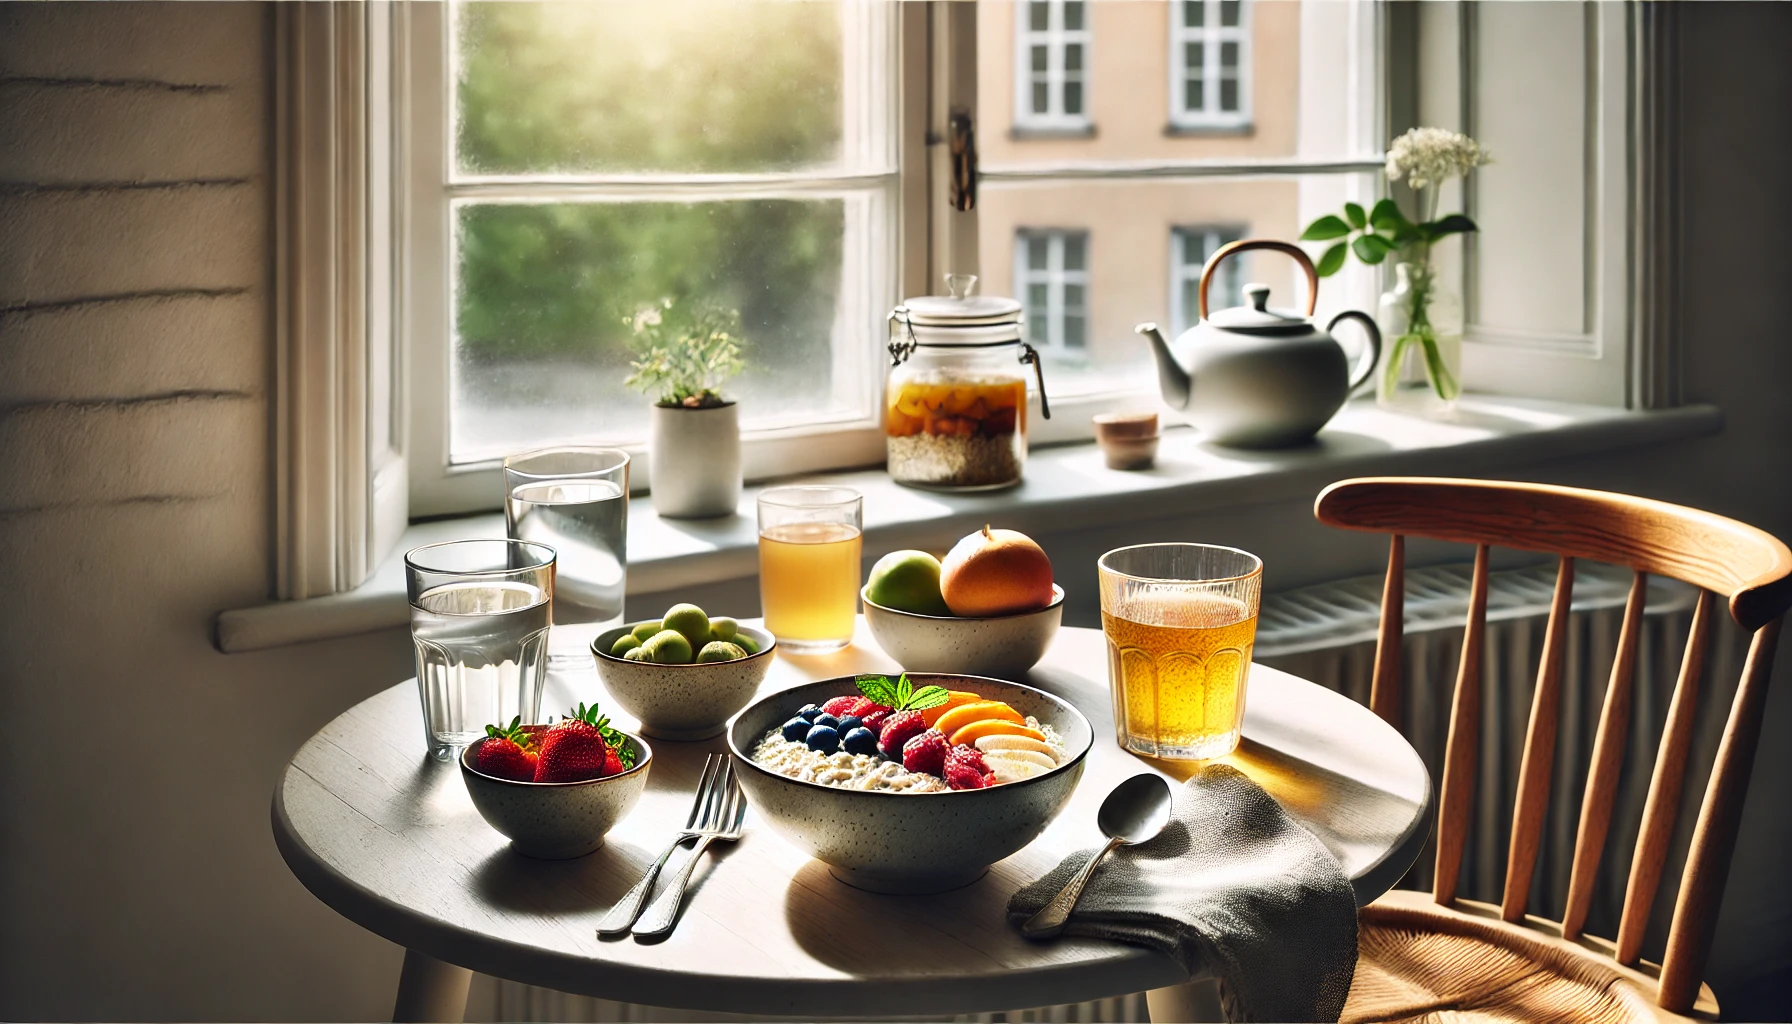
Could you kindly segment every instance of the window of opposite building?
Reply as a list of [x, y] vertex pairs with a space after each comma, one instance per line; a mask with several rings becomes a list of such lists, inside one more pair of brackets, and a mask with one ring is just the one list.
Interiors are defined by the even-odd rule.
[[1016, 128], [1077, 131], [1089, 128], [1088, 70], [1091, 47], [1088, 3], [1084, 0], [1027, 0], [1016, 7], [1016, 59], [1015, 122]]
[[1028, 341], [1050, 359], [1078, 361], [1087, 357], [1089, 232], [1081, 230], [1022, 229], [1015, 238], [1016, 270], [1014, 279], [1022, 284]]
[[1238, 128], [1250, 124], [1251, 33], [1249, 0], [1175, 0], [1170, 6], [1171, 30], [1171, 126], [1183, 128]]
[[[1213, 254], [1220, 246], [1245, 237], [1246, 228], [1215, 226], [1174, 227], [1171, 232], [1171, 326], [1178, 334], [1198, 322], [1198, 288], [1203, 269]], [[1209, 311], [1241, 304], [1242, 262], [1232, 258], [1218, 266], [1209, 289]]]

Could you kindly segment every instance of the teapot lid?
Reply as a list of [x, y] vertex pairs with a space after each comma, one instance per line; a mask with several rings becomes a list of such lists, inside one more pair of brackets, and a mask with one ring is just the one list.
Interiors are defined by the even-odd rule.
[[978, 278], [974, 275], [948, 274], [945, 279], [950, 293], [946, 296], [921, 296], [905, 299], [901, 308], [906, 311], [905, 321], [917, 326], [965, 328], [1019, 323], [1023, 304], [1012, 298], [972, 294]]
[[1268, 308], [1267, 302], [1271, 290], [1269, 284], [1251, 283], [1244, 286], [1243, 290], [1251, 304], [1228, 308], [1212, 313], [1207, 322], [1220, 329], [1250, 333], [1291, 333], [1309, 330], [1312, 326], [1309, 318], [1291, 310]]

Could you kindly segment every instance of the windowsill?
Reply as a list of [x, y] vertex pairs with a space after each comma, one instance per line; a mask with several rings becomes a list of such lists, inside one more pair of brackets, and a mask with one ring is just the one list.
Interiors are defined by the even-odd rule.
[[[1505, 397], [1469, 396], [1462, 401], [1456, 422], [1436, 422], [1390, 413], [1364, 398], [1348, 404], [1313, 445], [1274, 451], [1245, 451], [1208, 445], [1191, 429], [1171, 429], [1164, 434], [1155, 468], [1131, 472], [1108, 470], [1093, 443], [1034, 450], [1023, 483], [1010, 491], [980, 494], [940, 494], [899, 487], [879, 468], [806, 477], [851, 486], [865, 494], [865, 556], [870, 559], [902, 547], [938, 545], [981, 524], [996, 510], [1009, 527], [1039, 534], [1162, 517], [1167, 506], [1180, 515], [1315, 495], [1326, 484], [1351, 475], [1472, 475], [1537, 462], [1711, 434], [1723, 428], [1721, 411], [1701, 404], [1659, 412], [1638, 412]], [[753, 575], [757, 570], [754, 488], [747, 488], [736, 516], [713, 520], [665, 520], [655, 515], [648, 495], [630, 506], [629, 592], [648, 593]], [[226, 653], [245, 652], [402, 626], [409, 620], [401, 554], [395, 554], [362, 586], [340, 595], [223, 611], [217, 619], [217, 646]], [[398, 550], [442, 539], [504, 536], [503, 515], [491, 513], [411, 525]]]
[[1097, 127], [1092, 123], [1080, 125], [1042, 126], [1012, 125], [1008, 136], [1014, 141], [1025, 141], [1067, 139], [1084, 140], [1097, 138]]
[[1254, 122], [1247, 122], [1232, 124], [1182, 124], [1171, 122], [1165, 126], [1163, 134], [1167, 137], [1176, 138], [1189, 137], [1212, 138], [1227, 137], [1250, 138], [1255, 136]]

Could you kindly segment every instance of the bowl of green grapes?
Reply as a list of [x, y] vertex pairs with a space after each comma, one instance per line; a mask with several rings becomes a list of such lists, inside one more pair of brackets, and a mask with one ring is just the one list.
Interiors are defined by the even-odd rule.
[[751, 700], [770, 668], [776, 645], [774, 636], [762, 630], [742, 626], [730, 617], [712, 617], [695, 604], [677, 604], [659, 618], [632, 623], [603, 632], [593, 642], [592, 651], [600, 679], [616, 705], [640, 722], [640, 732], [652, 738], [679, 741], [706, 739], [720, 733], [728, 720]]

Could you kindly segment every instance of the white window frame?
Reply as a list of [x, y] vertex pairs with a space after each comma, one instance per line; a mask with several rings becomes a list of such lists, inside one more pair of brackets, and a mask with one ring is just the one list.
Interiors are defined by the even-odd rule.
[[[1075, 30], [1063, 28], [1065, 0], [1044, 0], [1048, 9], [1048, 28], [1044, 31], [1031, 29], [1031, 0], [1014, 0], [1015, 51], [1014, 128], [1023, 131], [1087, 132], [1092, 127], [1091, 96], [1092, 27], [1094, 0], [1080, 0], [1083, 13], [1083, 27]], [[1048, 111], [1044, 113], [1033, 112], [1032, 95], [1036, 72], [1032, 71], [1031, 50], [1040, 44], [1047, 49], [1047, 67], [1044, 73], [1047, 87]], [[1081, 113], [1069, 114], [1063, 110], [1065, 84], [1073, 80], [1082, 87]], [[1070, 45], [1081, 45], [1082, 67], [1072, 76], [1065, 66], [1065, 48]]]
[[[1180, 225], [1172, 227], [1170, 233], [1170, 298], [1172, 337], [1193, 326], [1198, 317], [1198, 311], [1187, 307], [1184, 301], [1184, 285], [1191, 281], [1198, 282], [1208, 259], [1222, 245], [1244, 237], [1244, 230], [1232, 225]], [[1242, 287], [1242, 265], [1235, 259], [1221, 265], [1220, 271], [1222, 287], [1228, 280]], [[1202, 249], [1208, 254], [1198, 262], [1190, 263], [1185, 259], [1187, 240], [1198, 235], [1203, 239]], [[1221, 299], [1218, 308], [1237, 299], [1237, 289], [1226, 289], [1214, 297]]]
[[[1091, 231], [1084, 228], [1040, 228], [1024, 227], [1016, 230], [1014, 282], [1024, 304], [1033, 284], [1044, 284], [1047, 290], [1043, 337], [1034, 334], [1035, 313], [1028, 309], [1026, 339], [1047, 356], [1061, 362], [1087, 361], [1090, 294]], [[1064, 267], [1066, 242], [1071, 236], [1080, 236], [1083, 244], [1083, 266], [1077, 270]], [[1081, 345], [1071, 346], [1065, 336], [1065, 318], [1075, 312], [1083, 318], [1084, 330]], [[1047, 247], [1047, 266], [1043, 269], [1031, 268], [1028, 251], [1034, 239], [1045, 240]], [[1074, 309], [1066, 302], [1065, 291], [1070, 284], [1083, 288], [1083, 303]]]
[[[847, 383], [858, 411], [827, 418], [757, 425], [743, 434], [743, 471], [749, 480], [816, 470], [875, 464], [884, 456], [879, 397], [884, 369], [873, 340], [882, 316], [930, 265], [913, 257], [927, 249], [926, 203], [911, 202], [916, 177], [925, 189], [927, 169], [923, 154], [897, 148], [886, 169], [860, 173], [733, 175], [594, 175], [565, 179], [477, 178], [451, 175], [449, 142], [453, 112], [451, 8], [444, 3], [417, 3], [412, 20], [411, 92], [414, 98], [409, 146], [418, 157], [410, 163], [407, 313], [410, 399], [410, 499], [412, 515], [438, 515], [491, 509], [501, 497], [500, 456], [455, 464], [450, 452], [453, 208], [463, 202], [702, 200], [762, 198], [844, 199], [847, 219], [844, 280], [862, 284], [844, 291], [834, 330], [835, 356], [858, 383]], [[914, 73], [916, 51], [925, 46], [925, 10], [848, 3], [841, 8], [850, 47], [855, 33], [876, 31], [870, 20], [884, 17], [895, 38], [889, 53], [877, 47], [863, 70], [868, 81], [889, 74], [899, 81], [898, 97], [847, 86], [848, 126], [873, 103], [893, 103], [892, 126], [899, 139], [917, 139], [916, 119], [926, 117], [926, 75]], [[645, 454], [645, 407], [640, 434], [615, 438], [581, 438], [582, 443], [611, 443]], [[636, 489], [652, 489], [645, 458], [630, 476]], [[871, 145], [849, 129], [844, 147]]]
[[[1202, 0], [1203, 26], [1193, 27], [1183, 24], [1183, 0], [1169, 0], [1170, 125], [1177, 129], [1199, 130], [1204, 129], [1235, 130], [1249, 127], [1252, 122], [1252, 0], [1239, 0], [1239, 24], [1231, 27], [1220, 24], [1220, 0]], [[1220, 109], [1220, 84], [1224, 77], [1220, 63], [1221, 45], [1228, 42], [1237, 43], [1239, 58], [1236, 70], [1238, 90], [1238, 110], [1226, 111]], [[1203, 99], [1207, 101], [1201, 110], [1187, 107], [1185, 84], [1188, 79], [1185, 44], [1200, 42], [1203, 46]]]

